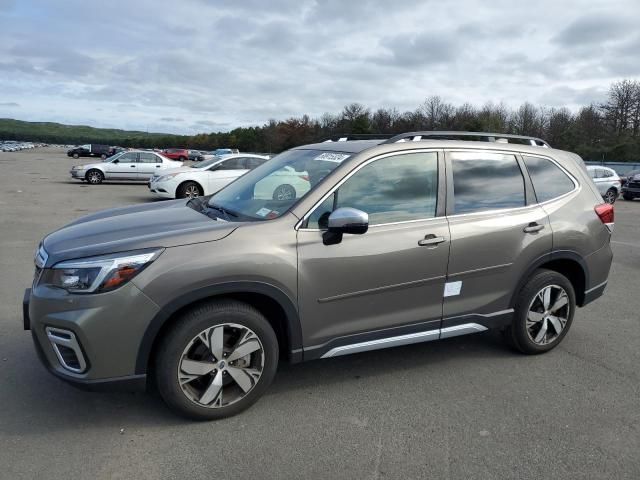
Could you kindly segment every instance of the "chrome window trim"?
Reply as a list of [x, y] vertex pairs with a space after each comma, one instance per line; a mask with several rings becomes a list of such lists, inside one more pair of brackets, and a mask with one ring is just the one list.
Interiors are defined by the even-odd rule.
[[[315, 210], [321, 204], [354, 174], [367, 165], [375, 161], [392, 156], [419, 153], [439, 153], [444, 150], [441, 148], [435, 148], [431, 148], [411, 149], [392, 152], [378, 155], [371, 158], [363, 162], [347, 174], [313, 205], [307, 212], [296, 224], [294, 228], [298, 231], [326, 231], [322, 229], [316, 229], [302, 228], [301, 226]], [[391, 222], [383, 224], [370, 225], [369, 228], [373, 228], [378, 226], [391, 225], [445, 218], [443, 217], [433, 217], [396, 222]], [[436, 162], [439, 160], [436, 156]]]

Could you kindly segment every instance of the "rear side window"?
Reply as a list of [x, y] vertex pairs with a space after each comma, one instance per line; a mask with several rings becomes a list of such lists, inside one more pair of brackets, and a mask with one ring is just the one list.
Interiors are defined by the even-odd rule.
[[524, 155], [523, 158], [532, 181], [538, 202], [544, 202], [560, 196], [572, 191], [575, 187], [573, 181], [553, 162], [544, 158], [529, 156]]
[[448, 156], [452, 159], [454, 191], [454, 214], [461, 214], [498, 209], [515, 208], [525, 206], [525, 199], [524, 180], [520, 168], [514, 155], [479, 152], [450, 152]]
[[240, 157], [238, 158], [234, 158], [221, 162], [218, 166], [216, 170], [233, 170], [244, 169], [246, 168], [245, 163], [245, 158]]

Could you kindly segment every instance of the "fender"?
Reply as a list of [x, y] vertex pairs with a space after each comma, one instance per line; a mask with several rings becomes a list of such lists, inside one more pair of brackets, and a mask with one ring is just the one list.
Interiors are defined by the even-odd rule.
[[164, 305], [151, 321], [147, 327], [138, 349], [135, 372], [137, 374], [145, 374], [154, 342], [161, 328], [172, 315], [182, 308], [194, 302], [218, 295], [248, 293], [258, 293], [269, 297], [280, 305], [286, 315], [285, 322], [289, 341], [290, 359], [293, 364], [302, 361], [302, 332], [296, 304], [291, 298], [278, 287], [262, 282], [246, 282], [242, 281], [211, 285], [193, 291], [176, 298]]
[[[513, 292], [509, 305], [513, 306], [515, 303], [516, 297], [534, 271], [539, 268], [545, 263], [556, 260], [572, 260], [581, 266], [585, 279], [585, 289], [588, 289], [590, 284], [589, 273], [587, 265], [583, 258], [578, 253], [571, 250], [555, 250], [541, 256], [532, 262], [527, 269]], [[578, 298], [585, 293], [583, 292], [576, 292]]]

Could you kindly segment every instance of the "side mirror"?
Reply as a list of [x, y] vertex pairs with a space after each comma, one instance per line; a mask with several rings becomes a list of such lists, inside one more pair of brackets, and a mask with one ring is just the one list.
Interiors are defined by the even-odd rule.
[[116, 159], [111, 162], [115, 164], [119, 163], [119, 159]]
[[368, 214], [362, 211], [353, 208], [345, 207], [338, 209], [331, 213], [328, 219], [328, 229], [323, 236], [323, 241], [325, 245], [329, 245], [341, 243], [343, 234], [363, 234], [367, 232], [369, 224]]

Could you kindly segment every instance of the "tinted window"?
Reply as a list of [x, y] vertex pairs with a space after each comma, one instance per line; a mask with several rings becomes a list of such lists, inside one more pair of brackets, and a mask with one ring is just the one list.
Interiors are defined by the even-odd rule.
[[[336, 192], [337, 198], [335, 208], [352, 207], [368, 213], [370, 225], [430, 218], [434, 217], [436, 212], [437, 186], [437, 153], [416, 153], [383, 158], [365, 166], [348, 179]], [[311, 215], [308, 224], [309, 228], [326, 228], [327, 217], [333, 209], [335, 196], [330, 196]]]
[[228, 160], [221, 162], [215, 170], [232, 170], [245, 169], [245, 158], [233, 158]]
[[257, 167], [263, 164], [266, 160], [264, 159], [253, 157], [249, 157], [246, 159], [247, 163], [247, 168], [252, 169]]
[[538, 157], [528, 156], [524, 156], [524, 161], [532, 181], [538, 202], [543, 202], [557, 197], [572, 191], [575, 187], [573, 182], [557, 165], [550, 160]]
[[520, 168], [514, 155], [486, 153], [482, 152], [451, 152], [449, 155], [452, 160], [453, 170], [454, 196], [454, 213], [458, 214], [489, 210], [521, 207], [525, 205], [524, 180]]
[[128, 163], [135, 163], [137, 160], [137, 156], [138, 154], [134, 152], [128, 152], [119, 157], [118, 161]]
[[155, 154], [151, 153], [146, 153], [142, 152], [140, 153], [139, 154], [138, 161], [142, 163], [161, 163], [161, 160]]

